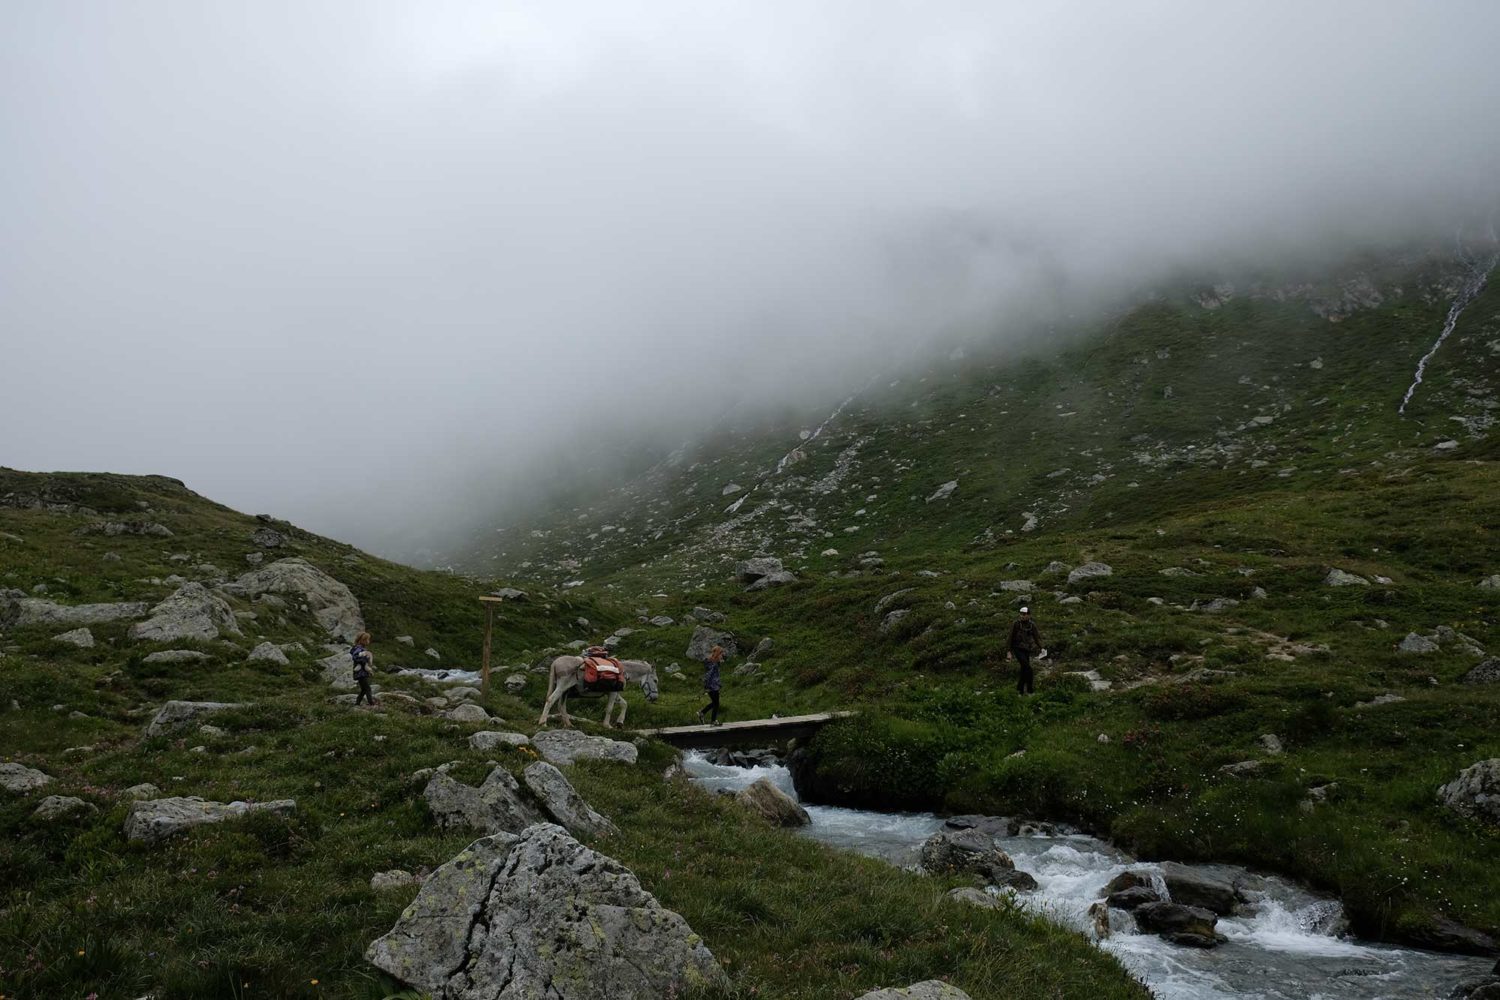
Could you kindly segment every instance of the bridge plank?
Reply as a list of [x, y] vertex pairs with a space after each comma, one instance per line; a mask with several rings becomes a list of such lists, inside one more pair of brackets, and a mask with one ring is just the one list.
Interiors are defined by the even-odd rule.
[[780, 730], [820, 725], [838, 719], [853, 716], [853, 711], [838, 711], [764, 719], [732, 721], [726, 721], [717, 726], [702, 724], [634, 730], [633, 735], [666, 739], [669, 743], [673, 737], [705, 736], [715, 734], [742, 736], [757, 732], [773, 734]]

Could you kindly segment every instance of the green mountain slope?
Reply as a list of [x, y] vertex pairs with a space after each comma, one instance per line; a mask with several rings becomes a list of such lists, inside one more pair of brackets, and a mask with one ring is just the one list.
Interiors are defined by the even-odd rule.
[[[625, 600], [679, 618], [695, 604], [724, 612], [742, 650], [769, 636], [775, 652], [756, 667], [732, 672], [723, 700], [738, 717], [817, 708], [863, 708], [861, 720], [829, 729], [811, 746], [803, 776], [808, 794], [831, 801], [1070, 819], [1153, 857], [1237, 861], [1289, 873], [1342, 895], [1359, 932], [1444, 947], [1489, 948], [1500, 929], [1495, 831], [1439, 804], [1436, 789], [1473, 763], [1500, 756], [1500, 688], [1463, 680], [1500, 646], [1500, 589], [1478, 585], [1500, 570], [1500, 475], [1494, 421], [1500, 406], [1500, 284], [1491, 284], [1464, 311], [1404, 415], [1397, 408], [1473, 265], [1441, 254], [1366, 261], [1329, 276], [1184, 286], [1081, 331], [902, 372], [812, 413], [719, 428], [632, 478], [575, 489], [573, 503], [542, 510], [472, 544], [469, 563]], [[1051, 653], [1035, 700], [1017, 697], [1002, 642], [1019, 604], [1034, 604]], [[730, 576], [735, 563], [760, 553], [781, 559], [798, 581], [750, 593]], [[682, 657], [692, 623], [628, 635], [623, 650], [663, 661]], [[1069, 584], [1067, 571], [1095, 560], [1112, 573]], [[1408, 633], [1430, 638], [1431, 652], [1399, 651]], [[1325, 583], [1333, 569], [1363, 578], [1349, 587]]]

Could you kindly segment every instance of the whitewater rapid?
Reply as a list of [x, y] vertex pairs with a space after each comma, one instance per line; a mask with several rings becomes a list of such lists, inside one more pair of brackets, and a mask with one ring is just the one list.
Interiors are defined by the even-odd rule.
[[[1484, 976], [1493, 960], [1394, 947], [1349, 938], [1340, 903], [1273, 876], [1260, 876], [1230, 866], [1198, 865], [1204, 873], [1233, 877], [1253, 900], [1246, 914], [1219, 919], [1217, 930], [1229, 940], [1211, 951], [1172, 945], [1155, 936], [1138, 933], [1128, 913], [1110, 910], [1112, 935], [1100, 944], [1164, 1000], [1409, 1000], [1444, 997], [1459, 982]], [[1093, 936], [1088, 907], [1101, 898], [1104, 885], [1126, 869], [1160, 877], [1159, 865], [1138, 861], [1104, 841], [1079, 833], [1061, 832], [996, 838], [996, 842], [1040, 887], [1016, 897], [1022, 906], [1053, 921]], [[806, 804], [812, 823], [802, 831], [815, 840], [885, 860], [900, 867], [916, 868], [921, 843], [944, 826], [944, 819], [929, 813], [886, 813]], [[683, 769], [708, 790], [738, 790], [763, 777], [796, 798], [789, 771], [781, 765], [743, 768], [710, 764], [701, 752], [687, 754]]]

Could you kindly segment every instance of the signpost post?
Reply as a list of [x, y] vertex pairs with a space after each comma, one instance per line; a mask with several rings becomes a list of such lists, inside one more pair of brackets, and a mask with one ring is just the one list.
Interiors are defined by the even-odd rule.
[[486, 608], [486, 619], [482, 655], [481, 688], [483, 697], [487, 698], [489, 692], [491, 640], [495, 606], [503, 603], [503, 598], [492, 596], [482, 596], [478, 599]]

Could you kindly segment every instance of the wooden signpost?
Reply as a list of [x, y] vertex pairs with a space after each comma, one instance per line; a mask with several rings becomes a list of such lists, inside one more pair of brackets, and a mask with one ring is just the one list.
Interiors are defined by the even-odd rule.
[[479, 600], [486, 608], [486, 620], [482, 655], [481, 688], [483, 697], [487, 697], [489, 692], [491, 640], [495, 606], [503, 603], [503, 598], [492, 596], [480, 596]]

